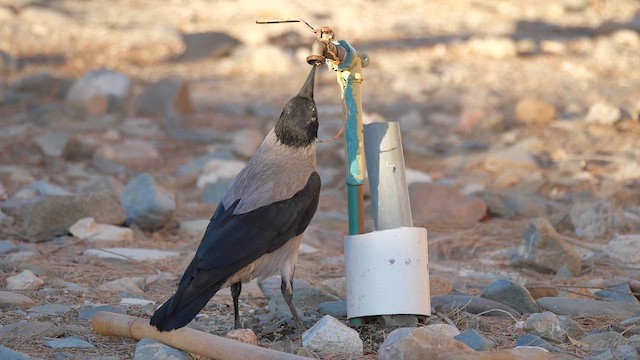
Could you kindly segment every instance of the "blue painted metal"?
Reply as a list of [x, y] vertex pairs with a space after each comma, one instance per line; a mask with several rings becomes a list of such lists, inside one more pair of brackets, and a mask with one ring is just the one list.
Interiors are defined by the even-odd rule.
[[346, 120], [345, 130], [346, 150], [346, 156], [348, 165], [346, 178], [349, 222], [349, 235], [363, 234], [362, 186], [365, 174], [364, 161], [362, 111], [360, 88], [362, 80], [362, 72], [361, 60], [354, 48], [342, 39], [333, 43], [346, 51], [342, 61], [329, 64], [338, 74], [338, 82], [341, 86]]

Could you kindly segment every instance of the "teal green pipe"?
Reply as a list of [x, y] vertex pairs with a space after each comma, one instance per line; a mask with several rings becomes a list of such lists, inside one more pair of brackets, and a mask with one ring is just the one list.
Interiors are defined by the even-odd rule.
[[341, 80], [344, 81], [343, 94], [346, 116], [345, 134], [346, 146], [346, 155], [348, 166], [347, 179], [346, 177], [349, 223], [349, 235], [363, 234], [362, 185], [364, 181], [364, 175], [362, 119], [360, 88], [361, 79], [354, 76], [354, 70], [360, 77], [362, 68], [359, 58], [355, 50], [347, 42], [340, 40], [336, 44], [346, 50], [345, 57], [335, 69], [340, 72], [339, 76], [347, 76]]
[[362, 185], [357, 185], [347, 184], [347, 191], [349, 227], [349, 235], [354, 235], [362, 233], [361, 228], [360, 210], [359, 201], [360, 194], [359, 187]]

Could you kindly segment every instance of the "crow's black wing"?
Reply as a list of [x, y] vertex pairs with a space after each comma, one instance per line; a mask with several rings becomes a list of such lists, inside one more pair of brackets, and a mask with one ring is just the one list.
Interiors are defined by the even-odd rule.
[[228, 278], [266, 253], [275, 251], [295, 236], [304, 232], [316, 210], [319, 198], [320, 178], [315, 171], [309, 178], [305, 187], [289, 199], [280, 201], [242, 214], [232, 214], [239, 200], [226, 209], [220, 204], [206, 231], [194, 258], [182, 277], [177, 292], [152, 316], [151, 323], [161, 330], [169, 330], [186, 325], [206, 304], [211, 297], [215, 294]]

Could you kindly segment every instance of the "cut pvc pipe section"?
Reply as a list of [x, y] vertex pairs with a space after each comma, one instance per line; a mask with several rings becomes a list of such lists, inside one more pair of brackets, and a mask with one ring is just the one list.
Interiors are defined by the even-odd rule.
[[399, 122], [379, 122], [364, 125], [365, 151], [369, 180], [370, 192], [376, 230], [381, 230], [397, 228], [402, 226], [413, 227], [410, 202], [406, 180], [405, 167]]
[[402, 227], [357, 235], [346, 236], [344, 245], [347, 305], [347, 315], [348, 319], [370, 316], [405, 314], [429, 316], [431, 314], [428, 260], [427, 231], [423, 228], [410, 227]]

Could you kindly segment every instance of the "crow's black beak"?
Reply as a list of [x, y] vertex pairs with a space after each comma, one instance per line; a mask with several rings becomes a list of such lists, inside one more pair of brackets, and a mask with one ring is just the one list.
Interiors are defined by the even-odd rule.
[[298, 95], [298, 96], [307, 98], [313, 100], [314, 87], [314, 83], [316, 70], [317, 65], [313, 65], [311, 70], [307, 78]]

